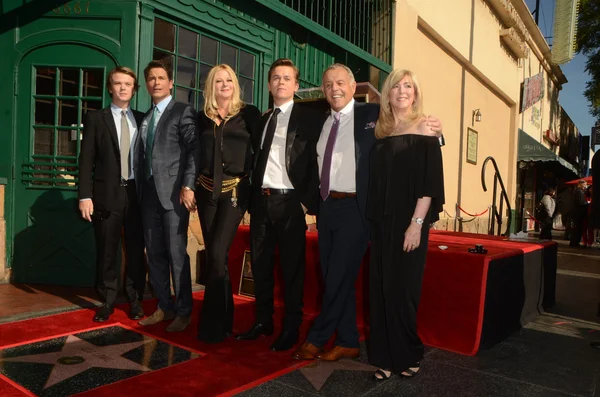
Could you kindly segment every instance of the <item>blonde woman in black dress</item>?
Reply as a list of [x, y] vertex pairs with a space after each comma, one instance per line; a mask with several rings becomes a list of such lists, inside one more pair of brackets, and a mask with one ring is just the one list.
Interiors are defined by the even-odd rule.
[[370, 363], [380, 368], [374, 375], [376, 381], [386, 380], [394, 373], [408, 378], [417, 374], [424, 351], [423, 345], [418, 335], [416, 321], [427, 250], [429, 225], [437, 220], [444, 201], [442, 158], [438, 138], [430, 135], [422, 110], [423, 96], [415, 75], [408, 70], [394, 70], [385, 81], [382, 92], [380, 113], [375, 132], [377, 140], [371, 152], [370, 183], [368, 201], [368, 216], [372, 222], [370, 273]]

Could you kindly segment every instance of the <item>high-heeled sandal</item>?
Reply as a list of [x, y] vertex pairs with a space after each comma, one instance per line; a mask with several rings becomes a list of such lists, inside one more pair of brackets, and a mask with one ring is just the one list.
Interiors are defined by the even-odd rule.
[[389, 379], [392, 375], [391, 371], [387, 371], [390, 372], [389, 375], [384, 372], [386, 371], [380, 368], [373, 374], [373, 380], [377, 382], [385, 381]]
[[420, 362], [417, 362], [417, 363], [407, 369], [399, 374], [402, 377], [407, 378], [411, 378], [417, 375], [420, 370]]

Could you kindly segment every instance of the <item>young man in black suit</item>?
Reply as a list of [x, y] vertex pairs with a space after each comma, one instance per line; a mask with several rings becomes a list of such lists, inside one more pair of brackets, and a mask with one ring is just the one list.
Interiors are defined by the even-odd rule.
[[275, 246], [279, 246], [280, 264], [284, 282], [285, 313], [282, 332], [271, 346], [272, 351], [282, 351], [292, 348], [298, 340], [302, 316], [305, 265], [305, 233], [307, 228], [305, 220], [305, 213], [316, 214], [318, 203], [318, 171], [316, 165], [316, 145], [325, 116], [293, 102], [293, 97], [299, 86], [299, 71], [290, 59], [279, 59], [272, 64], [268, 74], [268, 86], [274, 100], [274, 109], [264, 115], [262, 133], [254, 140], [255, 165], [252, 178], [253, 188], [250, 225], [252, 266], [256, 303], [256, 317], [254, 326], [245, 333], [237, 336], [237, 340], [251, 340], [263, 335], [272, 335], [274, 327], [272, 317], [274, 310], [274, 260]]
[[122, 229], [124, 226], [124, 243], [126, 255], [125, 292], [130, 304], [129, 316], [133, 319], [140, 319], [145, 315], [139, 301], [143, 296], [145, 285], [144, 245], [141, 216], [132, 169], [131, 150], [143, 118], [143, 113], [130, 109], [130, 102], [138, 87], [136, 75], [132, 69], [125, 67], [117, 67], [109, 73], [107, 80], [107, 88], [112, 98], [111, 107], [87, 113], [85, 117], [79, 164], [79, 208], [83, 218], [94, 223], [97, 257], [97, 290], [104, 304], [98, 308], [93, 320], [97, 322], [106, 322], [112, 313], [118, 292], [118, 278], [119, 270], [117, 264]]
[[[174, 320], [166, 329], [167, 332], [181, 332], [189, 325], [192, 307], [190, 259], [186, 251], [189, 219], [189, 212], [196, 210], [194, 191], [198, 162], [197, 136], [196, 131], [197, 115], [192, 106], [173, 100], [171, 94], [173, 87], [173, 74], [170, 66], [161, 61], [151, 61], [144, 71], [147, 89], [152, 99], [152, 107], [144, 117], [134, 151], [134, 167], [136, 183], [141, 200], [144, 234], [149, 270], [149, 278], [158, 299], [158, 309], [149, 317], [139, 322], [145, 326], [169, 320]], [[171, 298], [171, 275], [173, 280], [175, 295], [175, 303]]]
[[[344, 64], [333, 64], [323, 74], [322, 90], [331, 108], [331, 114], [325, 122], [316, 148], [320, 175], [320, 200], [318, 224], [320, 261], [323, 278], [324, 290], [321, 311], [313, 324], [305, 342], [291, 356], [297, 359], [311, 360], [316, 358], [327, 361], [335, 361], [341, 358], [355, 358], [359, 356], [359, 334], [356, 322], [356, 306], [355, 283], [359, 273], [361, 263], [368, 246], [370, 230], [366, 215], [367, 192], [369, 183], [369, 155], [375, 140], [374, 131], [379, 115], [379, 105], [372, 103], [359, 103], [354, 100], [356, 84], [352, 71]], [[432, 133], [441, 131], [441, 123], [435, 118], [429, 117], [427, 121], [431, 127]], [[323, 353], [323, 347], [335, 332], [336, 338], [333, 349]], [[440, 145], [444, 139], [440, 136]]]

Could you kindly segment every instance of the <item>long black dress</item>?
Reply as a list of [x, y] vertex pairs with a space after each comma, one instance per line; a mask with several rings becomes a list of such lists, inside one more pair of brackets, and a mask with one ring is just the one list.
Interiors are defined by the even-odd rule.
[[199, 144], [200, 156], [199, 173], [217, 182], [215, 176], [220, 173], [219, 178], [225, 181], [236, 177], [242, 179], [237, 186], [237, 201], [233, 202], [232, 192], [222, 193], [215, 198], [211, 192], [200, 185], [196, 185], [196, 200], [207, 256], [207, 277], [203, 302], [198, 329], [198, 338], [207, 343], [218, 343], [232, 333], [233, 319], [233, 298], [228, 266], [228, 253], [239, 224], [248, 206], [251, 191], [250, 187], [249, 174], [252, 168], [252, 155], [251, 144], [253, 135], [262, 132], [259, 127], [261, 118], [259, 110], [251, 105], [246, 105], [237, 115], [226, 121], [222, 121], [218, 126], [202, 112], [199, 117]]
[[[429, 225], [439, 219], [438, 215], [444, 202], [442, 158], [438, 138], [412, 134], [404, 134], [378, 140], [373, 147], [370, 158], [370, 181], [367, 214], [372, 223], [370, 271], [370, 347], [369, 360], [372, 365], [399, 373], [414, 365], [422, 359], [424, 350], [423, 345], [417, 333], [416, 318], [420, 296], [428, 243]], [[410, 224], [417, 202], [420, 197], [432, 197], [431, 205], [423, 224], [420, 245], [415, 251], [403, 252], [404, 234]]]

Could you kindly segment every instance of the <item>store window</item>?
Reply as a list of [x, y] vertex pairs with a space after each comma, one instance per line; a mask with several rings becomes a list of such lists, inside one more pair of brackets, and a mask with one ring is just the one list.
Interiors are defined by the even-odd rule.
[[243, 101], [251, 104], [255, 103], [255, 88], [256, 56], [249, 52], [199, 32], [194, 31], [156, 17], [154, 25], [154, 36], [153, 59], [162, 60], [170, 64], [173, 70], [174, 78], [174, 99], [190, 104], [198, 109], [203, 106], [203, 97], [204, 83], [208, 73], [213, 66], [223, 63], [229, 65], [236, 73], [240, 83]]
[[30, 185], [53, 186], [67, 186], [74, 187], [78, 168], [77, 164], [80, 146], [83, 115], [89, 111], [96, 110], [102, 107], [104, 91], [104, 69], [36, 66], [35, 71], [35, 87], [33, 97], [33, 143], [30, 154], [33, 162], [28, 164], [31, 168], [26, 179]]

